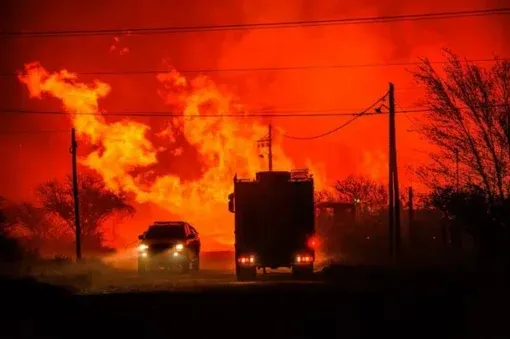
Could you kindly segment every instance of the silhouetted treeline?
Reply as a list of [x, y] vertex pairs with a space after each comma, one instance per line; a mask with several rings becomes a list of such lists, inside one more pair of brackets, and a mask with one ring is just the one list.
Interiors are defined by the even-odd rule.
[[[496, 58], [492, 64], [479, 65], [460, 58], [448, 49], [444, 54], [446, 58], [441, 70], [436, 70], [430, 60], [424, 58], [413, 73], [415, 79], [426, 91], [422, 103], [427, 109], [425, 114], [409, 117], [413, 121], [415, 129], [424, 139], [434, 146], [434, 151], [430, 152], [430, 161], [415, 167], [403, 163], [399, 166], [411, 168], [421, 181], [429, 187], [429, 193], [421, 197], [411, 216], [406, 209], [406, 196], [402, 193], [402, 234], [404, 255], [426, 258], [435, 253], [438, 259], [448, 258], [448, 254], [468, 253], [476, 255], [478, 259], [510, 262], [510, 97], [510, 61]], [[335, 226], [324, 217], [319, 222], [319, 231], [324, 237], [324, 245], [327, 250], [342, 255], [373, 259], [384, 257], [388, 242], [387, 193], [385, 186], [361, 177], [352, 176], [336, 183], [332, 194], [319, 194], [318, 200], [333, 200], [356, 205], [356, 218], [349, 219], [347, 214], [336, 220]]]
[[[71, 177], [63, 181], [53, 180], [40, 184], [36, 189], [37, 203], [27, 202], [16, 203], [4, 201], [3, 208], [3, 213], [5, 221], [3, 229], [6, 236], [39, 256], [52, 257], [59, 257], [63, 256], [74, 257], [75, 249], [74, 206]], [[124, 216], [134, 213], [134, 209], [126, 195], [121, 192], [114, 192], [105, 188], [101, 178], [87, 173], [79, 176], [79, 184], [80, 212], [82, 232], [82, 246], [85, 254], [96, 254], [109, 253], [115, 250], [105, 246], [104, 241], [103, 226], [105, 221], [116, 215]]]
[[5, 213], [7, 203], [4, 198], [0, 197], [0, 264], [26, 259], [29, 255], [29, 252], [22, 247], [20, 241], [16, 238], [9, 234], [9, 230], [10, 222]]
[[[491, 200], [480, 187], [465, 187], [458, 189], [446, 185], [420, 197], [421, 203], [414, 206], [411, 214], [402, 196], [401, 224], [402, 252], [403, 258], [427, 261], [445, 261], [449, 255], [456, 257], [464, 255], [486, 259], [510, 260], [510, 199], [506, 197]], [[329, 209], [318, 215], [318, 232], [322, 241], [321, 246], [328, 256], [356, 262], [375, 262], [386, 261], [388, 257], [388, 220], [387, 207], [381, 204], [380, 208], [374, 209], [364, 206], [363, 201], [355, 196], [346, 198], [341, 195], [330, 194], [327, 200], [353, 204], [355, 211], [354, 215], [349, 211], [344, 212], [339, 216], [335, 217], [333, 209]], [[372, 196], [364, 191], [366, 198]], [[362, 183], [370, 180], [363, 178]], [[336, 186], [343, 185], [341, 180]], [[354, 179], [349, 178], [349, 183]]]
[[[321, 250], [328, 258], [358, 263], [382, 263], [388, 261], [388, 194], [386, 186], [367, 177], [359, 175], [355, 176], [351, 175], [344, 179], [337, 181], [328, 193], [317, 193], [317, 203], [325, 202], [342, 203], [337, 210], [333, 206], [323, 209], [317, 209], [317, 229], [321, 242]], [[409, 217], [408, 200], [407, 194], [401, 194], [401, 220], [402, 230], [401, 234], [403, 249], [407, 256], [418, 257], [422, 260], [439, 260], [440, 251], [448, 246], [450, 242], [450, 235], [445, 232], [441, 214], [437, 209], [424, 205], [424, 197], [420, 196], [415, 197], [412, 216], [412, 223]]]
[[451, 241], [453, 246], [460, 247], [464, 245], [462, 241], [464, 234], [469, 234], [472, 238], [476, 247], [477, 253], [481, 259], [499, 257], [507, 257], [510, 253], [510, 197], [504, 197], [492, 198], [486, 194], [482, 188], [474, 186], [469, 186], [458, 189], [450, 186], [442, 188], [437, 188], [429, 195], [429, 204], [441, 212], [446, 221], [452, 235]]
[[426, 114], [415, 118], [416, 129], [424, 139], [434, 145], [436, 150], [430, 154], [430, 162], [418, 168], [417, 173], [422, 181], [432, 189], [428, 199], [429, 207], [441, 212], [443, 222], [450, 236], [451, 245], [457, 248], [464, 248], [466, 236], [473, 241], [479, 259], [502, 259], [508, 261], [510, 209], [510, 95], [510, 61], [496, 57], [491, 64], [479, 64], [462, 59], [450, 51], [445, 51], [446, 61], [440, 70], [436, 70], [428, 59], [424, 59], [414, 72], [415, 80], [426, 89], [424, 104], [428, 109]]

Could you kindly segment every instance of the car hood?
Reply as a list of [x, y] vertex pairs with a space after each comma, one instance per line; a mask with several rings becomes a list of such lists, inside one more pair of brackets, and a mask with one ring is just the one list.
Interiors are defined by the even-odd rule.
[[182, 239], [149, 239], [143, 241], [143, 244], [145, 244], [149, 246], [158, 245], [163, 245], [174, 246], [180, 243], [184, 243]]

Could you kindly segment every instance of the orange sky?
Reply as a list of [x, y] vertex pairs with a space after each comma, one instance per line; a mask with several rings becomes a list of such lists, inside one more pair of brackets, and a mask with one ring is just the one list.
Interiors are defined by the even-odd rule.
[[[345, 64], [371, 64], [409, 62], [423, 56], [441, 61], [440, 48], [448, 47], [458, 54], [471, 59], [489, 58], [494, 54], [509, 57], [509, 47], [504, 45], [504, 35], [510, 28], [509, 20], [504, 17], [481, 17], [464, 19], [265, 30], [176, 34], [167, 35], [44, 39], [12, 39], [0, 41], [10, 53], [2, 55], [2, 74], [22, 71], [25, 63], [37, 61], [51, 73], [66, 68], [69, 72], [141, 70], [164, 69], [165, 62], [177, 69], [241, 68]], [[2, 23], [9, 30], [52, 30], [204, 25], [319, 19], [474, 9], [506, 5], [504, 1], [388, 1], [366, 0], [348, 4], [344, 1], [247, 1], [215, 1], [215, 7], [204, 1], [176, 1], [126, 1], [121, 11], [109, 1], [90, 1], [82, 5], [64, 1], [50, 1], [51, 6], [44, 7], [35, 1], [27, 1], [25, 6], [11, 7]], [[396, 84], [396, 99], [401, 107], [416, 106], [421, 94], [404, 66], [278, 71], [216, 72], [207, 75], [252, 110], [329, 110], [356, 111], [364, 108], [386, 92], [389, 80]], [[386, 172], [387, 136], [387, 116], [361, 118], [348, 127], [330, 136], [312, 141], [282, 140], [282, 151], [295, 166], [302, 167], [309, 161], [323, 171], [320, 176], [330, 182], [352, 173], [362, 173], [384, 180]], [[69, 134], [1, 134], [0, 152], [5, 157], [0, 170], [1, 181], [0, 194], [13, 199], [31, 199], [35, 185], [45, 180], [66, 175], [70, 171]], [[108, 111], [161, 111], [170, 109], [158, 93], [162, 86], [154, 74], [136, 75], [120, 75], [80, 76], [79, 80], [90, 85], [94, 78], [110, 85], [111, 92], [99, 101], [99, 108]], [[158, 158], [157, 172], [161, 175], [171, 173], [183, 179], [197, 180], [203, 171], [204, 162], [197, 136], [178, 158], [166, 152]], [[2, 108], [19, 108], [37, 110], [57, 110], [62, 108], [61, 101], [47, 97], [42, 100], [30, 100], [26, 87], [13, 76], [1, 76]], [[402, 185], [409, 185], [413, 179], [404, 171], [407, 166], [424, 160], [422, 152], [427, 147], [410, 129], [410, 116], [397, 115], [398, 153], [402, 176]], [[1, 131], [66, 130], [71, 126], [70, 120], [62, 116], [36, 116], [1, 114]], [[298, 136], [314, 135], [336, 126], [349, 118], [316, 118], [276, 118], [260, 122], [261, 127], [270, 121], [276, 128]], [[137, 216], [127, 224], [118, 226], [119, 241], [129, 243], [152, 220], [169, 216], [168, 208], [160, 201], [156, 204], [139, 205]], [[210, 226], [200, 217], [196, 228], [218, 241], [225, 241], [232, 226], [226, 211], [212, 222], [215, 226]], [[135, 119], [151, 128], [150, 140], [159, 147], [164, 141], [155, 141], [153, 133], [163, 130], [169, 119], [153, 118]], [[249, 118], [236, 122], [248, 135], [240, 139], [248, 145], [259, 130]], [[209, 129], [204, 139], [214, 140], [215, 136], [227, 137], [229, 128], [222, 124], [222, 134]], [[229, 154], [241, 154], [246, 147], [239, 142]], [[190, 125], [185, 134], [190, 138], [198, 126]], [[192, 207], [194, 217], [199, 214], [199, 207]], [[82, 147], [80, 156], [87, 156], [88, 151]], [[182, 74], [190, 79], [198, 74]], [[116, 119], [106, 118], [108, 124]]]

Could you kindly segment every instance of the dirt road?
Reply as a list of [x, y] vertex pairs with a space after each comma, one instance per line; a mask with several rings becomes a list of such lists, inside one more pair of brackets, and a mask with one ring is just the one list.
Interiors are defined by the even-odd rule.
[[[506, 313], [500, 311], [507, 303], [501, 291], [488, 291], [473, 283], [473, 278], [462, 276], [455, 278], [429, 272], [397, 275], [385, 270], [349, 268], [342, 269], [341, 276], [333, 282], [316, 275], [317, 280], [298, 281], [283, 273], [263, 276], [256, 282], [235, 282], [233, 271], [205, 268], [202, 272], [192, 275], [155, 275], [141, 278], [132, 270], [96, 271], [75, 284], [79, 289], [77, 294], [60, 294], [46, 287], [42, 288], [15, 281], [2, 287], [4, 306], [8, 311], [4, 319], [4, 337], [95, 337], [99, 336], [122, 337], [160, 337], [164, 336], [205, 337], [215, 336], [241, 338], [265, 338], [378, 337], [391, 334], [392, 338], [405, 337], [493, 338], [495, 333], [500, 334], [506, 327]], [[88, 286], [82, 282], [88, 278]]]
[[165, 271], [152, 273], [140, 276], [136, 269], [136, 262], [130, 258], [123, 261], [116, 259], [107, 261], [107, 265], [99, 264], [85, 264], [80, 268], [73, 264], [59, 266], [52, 270], [48, 269], [35, 275], [37, 280], [53, 284], [63, 285], [71, 288], [79, 294], [98, 294], [144, 292], [165, 292], [198, 291], [213, 288], [244, 288], [248, 285], [272, 284], [318, 283], [312, 279], [307, 282], [301, 279], [297, 281], [292, 278], [289, 270], [268, 271], [267, 275], [260, 275], [256, 282], [238, 282], [235, 277], [234, 270], [234, 260], [232, 252], [205, 252], [201, 257], [201, 270], [197, 272], [184, 274], [179, 272]]
[[138, 292], [178, 292], [197, 291], [214, 288], [244, 288], [248, 285], [305, 284], [319, 284], [319, 281], [312, 279], [302, 280], [304, 279], [297, 280], [292, 277], [290, 273], [284, 272], [272, 273], [265, 276], [260, 275], [256, 281], [248, 282], [238, 282], [235, 277], [233, 271], [206, 270], [193, 274], [183, 274], [161, 273], [148, 275], [142, 277], [135, 273], [131, 272], [122, 272], [114, 274], [93, 277], [89, 286], [82, 286], [77, 293], [85, 294], [123, 293]]

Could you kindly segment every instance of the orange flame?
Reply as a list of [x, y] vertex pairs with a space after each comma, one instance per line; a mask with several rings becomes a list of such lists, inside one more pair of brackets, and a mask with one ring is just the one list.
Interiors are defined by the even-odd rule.
[[[182, 117], [172, 117], [168, 128], [154, 133], [166, 141], [166, 147], [156, 147], [147, 137], [152, 132], [149, 126], [129, 119], [106, 124], [97, 101], [109, 94], [110, 86], [97, 80], [89, 85], [78, 81], [77, 75], [64, 70], [51, 74], [36, 62], [25, 65], [25, 72], [19, 75], [19, 80], [27, 86], [31, 97], [41, 99], [44, 93], [61, 100], [65, 111], [69, 113], [79, 137], [100, 148], [81, 159], [81, 163], [99, 173], [108, 187], [113, 190], [122, 190], [132, 193], [138, 203], [154, 203], [176, 215], [195, 224], [204, 236], [214, 237], [216, 241], [225, 244], [232, 244], [233, 236], [232, 228], [233, 220], [227, 209], [227, 197], [232, 189], [234, 175], [248, 178], [266, 167], [266, 160], [260, 157], [255, 141], [267, 135], [267, 128], [259, 122], [244, 119], [245, 110], [229, 93], [215, 85], [211, 79], [201, 76], [189, 80], [173, 69], [167, 73], [156, 76], [163, 88], [159, 93], [167, 104], [182, 113]], [[201, 158], [203, 169], [201, 178], [194, 181], [184, 181], [178, 175], [166, 174], [147, 179], [152, 173], [150, 167], [158, 163], [158, 154], [166, 149], [174, 149], [173, 156], [179, 156], [184, 151], [176, 142], [176, 136], [180, 133], [197, 150]], [[281, 169], [292, 169], [294, 163], [284, 155], [278, 139], [273, 144], [274, 166]], [[210, 115], [221, 115], [233, 114], [239, 117], [206, 117]]]

